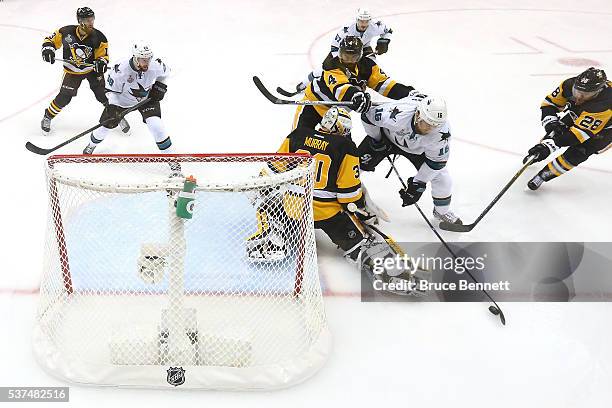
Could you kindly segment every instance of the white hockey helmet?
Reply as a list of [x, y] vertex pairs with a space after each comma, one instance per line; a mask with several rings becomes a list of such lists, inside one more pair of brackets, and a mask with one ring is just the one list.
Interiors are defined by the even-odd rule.
[[435, 127], [443, 125], [447, 119], [447, 110], [446, 101], [442, 97], [434, 96], [427, 96], [420, 101], [417, 110], [419, 114], [419, 119], [423, 120], [430, 125]]
[[370, 11], [366, 8], [359, 8], [357, 11], [356, 21], [357, 20], [366, 21], [370, 21], [372, 18]]
[[350, 117], [350, 113], [345, 109], [332, 106], [325, 114], [321, 121], [319, 125], [324, 130], [330, 133], [346, 136], [350, 134], [352, 126], [352, 122]]
[[142, 41], [138, 41], [133, 44], [132, 49], [132, 54], [135, 59], [141, 58], [144, 59], [149, 59], [149, 60], [153, 58], [153, 53], [152, 49], [146, 42]]

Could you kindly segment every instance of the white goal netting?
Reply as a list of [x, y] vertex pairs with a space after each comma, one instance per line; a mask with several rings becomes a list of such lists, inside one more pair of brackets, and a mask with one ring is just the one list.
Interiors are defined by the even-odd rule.
[[[46, 171], [49, 196], [49, 210], [44, 268], [34, 339], [35, 353], [40, 364], [50, 373], [73, 382], [108, 385], [232, 389], [278, 388], [294, 384], [313, 374], [325, 361], [330, 345], [317, 268], [312, 209], [314, 160], [304, 155], [227, 155], [163, 155], [55, 156], [48, 159]], [[196, 190], [184, 192], [187, 176], [195, 177]]]

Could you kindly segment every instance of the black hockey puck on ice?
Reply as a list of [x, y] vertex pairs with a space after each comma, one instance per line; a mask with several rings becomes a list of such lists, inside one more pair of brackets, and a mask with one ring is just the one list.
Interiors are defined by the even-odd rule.
[[500, 312], [498, 308], [494, 306], [490, 306], [489, 309], [490, 312], [495, 315], [499, 315]]

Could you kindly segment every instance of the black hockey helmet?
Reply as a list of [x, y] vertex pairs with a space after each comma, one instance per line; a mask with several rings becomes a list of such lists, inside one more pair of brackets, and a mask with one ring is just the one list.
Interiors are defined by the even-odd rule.
[[91, 8], [87, 7], [81, 7], [79, 8], [78, 8], [76, 13], [77, 21], [79, 24], [84, 19], [88, 18], [93, 17], [95, 18], [95, 14], [93, 10]]
[[603, 70], [590, 67], [585, 71], [578, 75], [575, 80], [573, 85], [574, 89], [581, 92], [585, 92], [589, 93], [593, 92], [597, 92], [604, 88], [604, 87], [607, 82], [607, 78], [605, 73]]
[[363, 44], [360, 38], [355, 36], [347, 36], [342, 39], [339, 45], [339, 57], [341, 62], [347, 64], [354, 64], [358, 62], [361, 58], [363, 50]]

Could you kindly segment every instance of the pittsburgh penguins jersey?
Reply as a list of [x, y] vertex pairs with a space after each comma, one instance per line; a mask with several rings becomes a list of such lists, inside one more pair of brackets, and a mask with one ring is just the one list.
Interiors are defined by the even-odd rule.
[[440, 170], [445, 167], [449, 157], [450, 150], [449, 146], [451, 133], [448, 121], [441, 126], [433, 129], [429, 134], [423, 135], [416, 133], [414, 117], [417, 110], [419, 99], [407, 98], [399, 102], [395, 102], [379, 105], [362, 115], [363, 124], [379, 127], [390, 142], [405, 152], [412, 154], [424, 154], [427, 166], [433, 170]]
[[[386, 97], [393, 99], [399, 99], [407, 96], [413, 87], [400, 84], [391, 78], [374, 62], [368, 58], [363, 58], [352, 70], [341, 64], [338, 58], [334, 58], [329, 66], [324, 66], [320, 76], [314, 78], [306, 88], [303, 100], [316, 101], [350, 101], [354, 95], [368, 87]], [[315, 105], [314, 107], [318, 114], [323, 117], [329, 106]], [[296, 114], [296, 122], [299, 115], [299, 108]]]
[[170, 69], [161, 59], [157, 58], [151, 60], [147, 71], [143, 72], [136, 69], [133, 62], [133, 57], [126, 60], [109, 68], [107, 75], [106, 86], [108, 99], [110, 104], [126, 108], [133, 106], [148, 96], [150, 90], [156, 81], [164, 82], [170, 73]]
[[337, 33], [332, 42], [331, 47], [331, 51], [333, 58], [338, 56], [340, 42], [347, 36], [353, 36], [361, 38], [364, 48], [369, 47], [372, 39], [376, 37], [388, 39], [390, 40], [393, 31], [382, 22], [380, 20], [375, 22], [370, 22], [367, 29], [362, 32], [357, 29], [356, 22], [345, 26]]
[[576, 77], [572, 77], [563, 81], [553, 92], [546, 96], [541, 105], [542, 119], [546, 117], [555, 115], [566, 107], [575, 114], [576, 118], [566, 135], [565, 133], [559, 137], [555, 136], [555, 141], [561, 142], [561, 145], [570, 145], [583, 142], [597, 135], [604, 129], [612, 129], [612, 82], [608, 81], [604, 89], [594, 98], [580, 105], [576, 105], [572, 94], [572, 90]]
[[86, 74], [93, 71], [93, 66], [85, 66], [82, 64], [93, 64], [94, 60], [99, 59], [104, 59], [108, 63], [109, 59], [108, 52], [108, 41], [104, 34], [100, 31], [94, 28], [92, 32], [88, 35], [82, 36], [81, 30], [77, 30], [78, 25], [69, 25], [58, 29], [52, 34], [44, 39], [42, 47], [56, 50], [63, 46], [63, 59], [71, 61], [63, 63], [65, 72], [80, 75]]
[[[359, 158], [356, 145], [347, 137], [325, 133], [312, 129], [300, 127], [291, 132], [286, 138], [278, 151], [280, 153], [308, 153], [313, 156], [316, 161], [313, 200], [314, 221], [318, 221], [330, 218], [342, 211], [342, 205], [346, 205], [352, 202], [356, 203], [358, 207], [363, 207], [363, 196], [361, 186], [359, 168]], [[271, 166], [272, 170], [278, 172], [278, 168]]]

